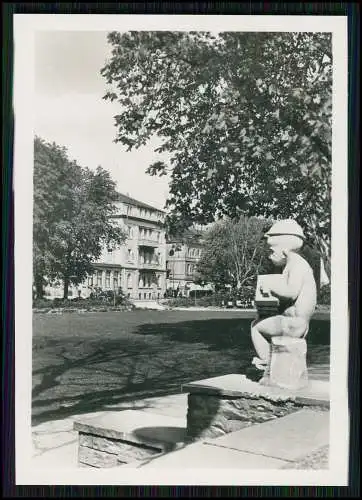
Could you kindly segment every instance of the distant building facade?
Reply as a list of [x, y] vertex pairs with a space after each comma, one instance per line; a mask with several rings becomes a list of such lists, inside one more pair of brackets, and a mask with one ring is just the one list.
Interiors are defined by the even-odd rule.
[[166, 264], [167, 272], [167, 290], [173, 292], [180, 294], [185, 297], [189, 296], [191, 291], [196, 290], [209, 290], [209, 286], [202, 287], [195, 283], [197, 265], [202, 255], [203, 250], [202, 233], [195, 231], [182, 237], [168, 238], [167, 243], [167, 260]]
[[[127, 239], [123, 245], [115, 248], [104, 248], [101, 257], [93, 265], [94, 273], [87, 278], [85, 282], [80, 285], [70, 287], [69, 293], [70, 297], [79, 295], [86, 298], [95, 290], [110, 291], [121, 289], [125, 295], [134, 300], [156, 300], [164, 297], [166, 289], [166, 238], [163, 226], [165, 214], [163, 211], [123, 194], [119, 194], [118, 200], [116, 204], [118, 210], [114, 217], [127, 234]], [[47, 287], [46, 294], [51, 297], [62, 296], [62, 289], [58, 287]]]

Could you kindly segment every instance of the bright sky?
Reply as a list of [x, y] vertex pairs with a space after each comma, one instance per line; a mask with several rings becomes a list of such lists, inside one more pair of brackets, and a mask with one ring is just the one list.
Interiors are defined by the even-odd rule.
[[167, 177], [158, 178], [147, 175], [144, 170], [158, 157], [153, 152], [154, 146], [148, 146], [133, 152], [127, 152], [123, 146], [113, 142], [116, 135], [113, 116], [119, 112], [116, 104], [102, 100], [106, 87], [106, 83], [99, 73], [110, 53], [106, 39], [106, 32], [100, 31], [37, 31], [35, 41], [35, 133], [47, 141], [54, 142], [67, 148], [70, 158], [76, 160], [80, 165], [95, 168], [99, 165], [110, 172], [112, 177], [117, 183], [118, 191], [162, 209], [168, 194], [168, 184]]

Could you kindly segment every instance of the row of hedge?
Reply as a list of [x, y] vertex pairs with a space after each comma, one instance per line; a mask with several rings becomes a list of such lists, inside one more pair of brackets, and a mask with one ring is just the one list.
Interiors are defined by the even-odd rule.
[[52, 300], [42, 299], [33, 299], [33, 309], [81, 309], [104, 308], [117, 307], [123, 309], [135, 308], [134, 304], [124, 297], [116, 296], [116, 300], [108, 300], [93, 298], [88, 298], [86, 299], [82, 298], [66, 299], [56, 298]]
[[[233, 307], [248, 308], [253, 308], [254, 292], [256, 291], [248, 289], [243, 292], [233, 293], [229, 293], [221, 292], [211, 295], [198, 298], [184, 297], [180, 297], [167, 300], [167, 304], [171, 307], [190, 307], [194, 306], [201, 307], [227, 307], [231, 301]], [[330, 286], [324, 286], [320, 291], [318, 298], [318, 309], [328, 308], [330, 305]]]
[[[117, 296], [115, 301], [96, 298], [90, 298], [86, 299], [80, 298], [76, 298], [71, 300], [56, 298], [52, 300], [40, 299], [33, 300], [33, 309], [40, 310], [53, 310], [57, 309], [70, 310], [76, 310], [80, 309], [87, 310], [132, 310], [137, 307], [127, 298], [123, 296]], [[253, 307], [254, 294], [249, 289], [243, 293], [233, 294], [222, 292], [217, 293], [198, 298], [186, 297], [180, 297], [160, 301], [170, 307], [191, 307], [195, 306], [200, 307], [227, 307], [230, 302], [235, 306], [246, 309]], [[324, 307], [329, 307], [330, 303], [330, 287], [326, 286], [321, 289], [318, 300], [318, 305]]]
[[222, 292], [213, 294], [198, 298], [186, 297], [181, 297], [167, 300], [167, 304], [171, 307], [190, 307], [194, 306], [203, 307], [218, 307], [227, 306], [230, 301], [234, 304], [239, 303], [241, 308], [252, 308], [253, 306], [254, 293], [252, 294], [248, 293], [240, 294], [242, 293], [236, 294], [238, 295]]

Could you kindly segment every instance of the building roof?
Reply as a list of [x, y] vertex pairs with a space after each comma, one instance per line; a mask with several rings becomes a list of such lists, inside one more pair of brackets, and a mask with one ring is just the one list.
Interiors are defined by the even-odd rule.
[[165, 213], [163, 210], [159, 209], [140, 201], [130, 197], [127, 195], [117, 192], [118, 197], [117, 201], [136, 206], [142, 208], [148, 209], [156, 211], [163, 213]]

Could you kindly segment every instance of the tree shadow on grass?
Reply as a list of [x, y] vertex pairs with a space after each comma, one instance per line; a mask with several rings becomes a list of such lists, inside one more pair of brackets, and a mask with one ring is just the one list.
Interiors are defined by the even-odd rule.
[[[192, 381], [232, 373], [244, 373], [250, 362], [253, 351], [249, 334], [250, 320], [233, 319], [220, 320], [202, 320], [173, 323], [145, 324], [134, 328], [131, 334], [118, 338], [100, 336], [98, 340], [91, 340], [68, 337], [35, 339], [33, 347], [33, 376], [35, 382], [32, 393], [32, 424], [36, 425], [46, 421], [65, 418], [74, 415], [113, 409], [118, 405], [125, 409], [144, 409], [152, 404], [146, 403], [142, 408], [130, 404], [137, 400], [180, 393], [182, 384]], [[320, 326], [315, 335], [309, 338], [319, 342], [326, 341], [326, 329]]]

